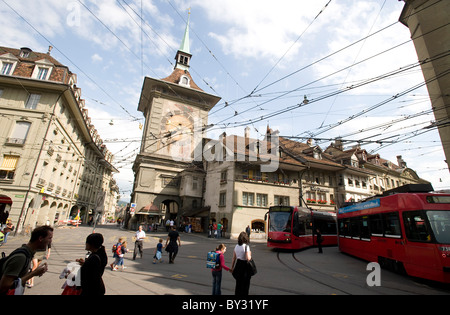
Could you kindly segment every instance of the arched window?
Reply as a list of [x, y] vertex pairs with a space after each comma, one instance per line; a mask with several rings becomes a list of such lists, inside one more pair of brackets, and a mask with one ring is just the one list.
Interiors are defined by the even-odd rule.
[[180, 80], [180, 84], [183, 85], [189, 86], [189, 78], [186, 76], [182, 76]]

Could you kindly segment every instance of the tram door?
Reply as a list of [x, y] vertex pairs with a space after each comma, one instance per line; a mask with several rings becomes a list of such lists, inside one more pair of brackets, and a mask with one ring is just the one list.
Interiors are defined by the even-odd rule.
[[298, 228], [298, 232], [297, 230], [298, 235], [301, 239], [302, 244], [303, 246], [301, 247], [307, 246], [311, 246], [313, 245], [312, 236], [312, 229], [311, 212], [308, 210], [299, 209], [296, 218], [297, 216]]

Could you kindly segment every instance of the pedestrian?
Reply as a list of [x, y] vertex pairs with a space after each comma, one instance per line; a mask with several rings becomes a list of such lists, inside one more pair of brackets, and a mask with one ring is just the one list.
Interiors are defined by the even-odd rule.
[[175, 226], [172, 226], [167, 238], [166, 242], [165, 249], [169, 254], [169, 264], [173, 264], [176, 256], [178, 252], [179, 247], [181, 247], [181, 242], [179, 234]]
[[224, 255], [226, 251], [226, 247], [224, 244], [220, 244], [216, 249], [216, 253], [219, 254], [219, 266], [216, 268], [212, 269], [213, 284], [212, 291], [212, 295], [221, 295], [221, 289], [222, 273], [222, 269], [224, 269], [231, 272], [232, 270], [228, 267], [225, 264], [225, 262]]
[[[41, 226], [34, 229], [31, 234], [29, 242], [11, 253], [6, 259], [3, 264], [0, 271], [1, 276], [0, 279], [0, 295], [6, 295], [11, 289], [15, 288], [19, 289], [24, 287], [25, 283], [31, 278], [37, 276], [42, 276], [47, 270], [47, 263], [42, 264], [30, 272], [30, 263], [37, 250], [45, 250], [51, 243], [53, 235], [53, 228], [49, 226]], [[21, 292], [23, 295], [23, 290]]]
[[[47, 260], [50, 256], [51, 248], [51, 244], [52, 243], [48, 244], [47, 248], [43, 250], [38, 250], [34, 256], [32, 260], [32, 264], [31, 269], [32, 271], [36, 269], [41, 263], [42, 261]], [[34, 285], [34, 277], [32, 277], [26, 282], [26, 286], [31, 289]]]
[[163, 240], [164, 239], [160, 238], [158, 243], [155, 249], [154, 257], [153, 262], [153, 264], [156, 264], [156, 261], [162, 262], [162, 258]]
[[169, 232], [170, 223], [170, 219], [167, 219], [166, 224], [165, 222], [166, 231]]
[[215, 239], [217, 236], [217, 225], [215, 222], [213, 225], [213, 233]]
[[236, 281], [235, 291], [235, 295], [249, 295], [250, 282], [251, 276], [249, 272], [248, 273], [247, 261], [251, 260], [251, 253], [250, 248], [248, 244], [248, 236], [246, 232], [241, 232], [238, 238], [238, 243], [235, 247], [233, 255], [232, 268], [232, 274]]
[[6, 224], [6, 225], [3, 229], [4, 239], [3, 244], [6, 244], [7, 242], [8, 235], [13, 231], [14, 231], [14, 225], [12, 223], [11, 219], [7, 219]]
[[120, 265], [122, 272], [126, 267], [124, 265], [124, 254], [128, 252], [127, 243], [127, 242], [125, 239], [122, 244], [120, 253], [119, 254], [119, 259], [117, 265], [117, 270]]
[[139, 251], [141, 259], [142, 259], [143, 255], [143, 242], [146, 237], [146, 235], [144, 231], [143, 230], [142, 226], [139, 226], [138, 230], [135, 235], [135, 246], [133, 255], [133, 259], [134, 261], [137, 255], [137, 251]]
[[118, 240], [118, 241], [113, 247], [113, 257], [115, 260], [110, 266], [112, 271], [113, 271], [117, 270], [117, 266], [120, 265], [120, 258], [122, 258], [122, 266], [123, 264], [123, 253], [124, 255], [123, 248], [124, 244], [123, 244], [125, 239], [124, 237], [120, 237]]
[[322, 235], [319, 229], [316, 229], [316, 240], [318, 247], [318, 253], [323, 253], [322, 248], [322, 244], [323, 240]]
[[248, 244], [250, 244], [250, 238], [251, 230], [249, 225], [247, 225], [245, 232], [247, 233], [248, 237]]
[[217, 225], [217, 239], [220, 239], [221, 238], [221, 234], [222, 224], [219, 222]]
[[211, 221], [208, 227], [208, 238], [211, 238], [213, 234], [213, 226]]
[[81, 266], [80, 270], [81, 282], [81, 295], [90, 296], [95, 296], [104, 295], [106, 291], [104, 283], [102, 278], [107, 261], [107, 254], [103, 245], [104, 239], [102, 234], [96, 233], [91, 233], [86, 239], [85, 249], [91, 253], [86, 260], [81, 258], [76, 260]]

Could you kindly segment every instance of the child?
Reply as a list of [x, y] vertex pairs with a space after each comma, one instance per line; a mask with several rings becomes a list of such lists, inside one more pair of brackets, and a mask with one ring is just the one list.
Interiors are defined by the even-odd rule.
[[219, 260], [220, 264], [218, 268], [211, 269], [212, 271], [213, 282], [212, 295], [221, 295], [221, 287], [222, 273], [222, 269], [225, 269], [226, 271], [233, 272], [230, 268], [225, 265], [225, 262], [224, 255], [226, 251], [226, 247], [224, 244], [220, 244], [216, 249], [216, 253], [220, 254]]
[[155, 251], [154, 257], [153, 264], [156, 264], [157, 259], [161, 264], [162, 260], [161, 258], [162, 256], [162, 252], [163, 246], [162, 241], [163, 243], [163, 239], [160, 238], [156, 248]]
[[115, 258], [115, 262], [110, 265], [112, 271], [116, 271], [117, 270], [117, 266], [119, 262], [120, 258], [120, 256], [121, 254], [123, 259], [122, 248], [123, 244], [122, 243], [124, 242], [124, 238], [122, 237], [121, 236], [118, 240], [118, 244], [117, 242], [113, 247], [113, 258]]
[[121, 251], [118, 256], [119, 256], [118, 259], [119, 257], [117, 264], [117, 270], [119, 265], [120, 266], [122, 267], [122, 272], [126, 267], [124, 265], [124, 254], [128, 252], [127, 246], [127, 242], [125, 241], [124, 240], [121, 247]]

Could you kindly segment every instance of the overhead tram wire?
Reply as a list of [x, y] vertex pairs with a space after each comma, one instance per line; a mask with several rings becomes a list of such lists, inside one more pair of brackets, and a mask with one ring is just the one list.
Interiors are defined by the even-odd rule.
[[24, 17], [4, 0], [0, 0], [4, 3], [17, 15], [27, 24], [38, 34], [46, 41], [65, 58], [72, 64], [84, 75], [112, 100], [127, 114], [134, 119], [138, 120], [138, 118], [134, 116], [123, 106], [114, 98], [101, 86], [90, 76], [82, 69], [70, 58], [45, 36]]
[[[302, 103], [290, 106], [260, 117], [253, 119], [231, 123], [227, 124], [225, 127], [231, 126], [236, 127], [244, 126], [249, 123], [252, 123], [268, 119], [298, 108], [306, 106], [319, 101], [347, 91], [352, 90], [365, 85], [384, 79], [388, 77], [410, 69], [419, 66], [424, 63], [429, 62], [435, 59], [431, 59], [426, 61], [418, 62], [388, 73], [379, 76], [368, 80], [359, 84], [351, 86], [341, 90], [324, 95], [315, 99], [310, 100], [306, 103]], [[220, 128], [218, 125], [224, 121], [229, 120], [226, 119], [214, 125]], [[396, 99], [398, 97], [394, 97], [390, 100]], [[402, 92], [402, 96], [405, 93], [407, 92]], [[414, 87], [411, 91], [416, 89]], [[410, 89], [406, 90], [409, 91]]]
[[250, 94], [251, 95], [255, 93], [255, 92], [262, 83], [272, 72], [284, 58], [294, 46], [301, 38], [307, 31], [323, 12], [328, 6], [332, 0], [329, 0], [325, 5], [310, 23], [297, 38], [281, 57], [279, 59], [272, 67], [269, 71], [257, 85]]
[[334, 124], [332, 124], [317, 133], [313, 134], [313, 137], [324, 133], [350, 121], [386, 104], [413, 91], [426, 85], [429, 83], [447, 75], [450, 74], [450, 68], [442, 73], [437, 75], [434, 77], [414, 86], [403, 91], [387, 99], [372, 106], [349, 117]]
[[[350, 66], [345, 67], [333, 73], [321, 78], [311, 82], [296, 89], [292, 90], [272, 99], [262, 103], [261, 105], [265, 104], [289, 94], [294, 92], [305, 87], [342, 71], [349, 68], [359, 64], [386, 52], [394, 49], [411, 41], [410, 39], [408, 41], [401, 43], [377, 54], [367, 58], [357, 63]], [[414, 38], [412, 40], [424, 36], [444, 27], [450, 24], [448, 23], [429, 31]], [[237, 115], [235, 115], [228, 118], [222, 120], [215, 124], [217, 125], [232, 118]], [[239, 113], [239, 115], [243, 113], [248, 112], [256, 107], [252, 107], [248, 109]], [[232, 125], [236, 126], [240, 126], [240, 123], [230, 123], [225, 125], [227, 126]], [[256, 121], [249, 119], [251, 120], [247, 120], [248, 123], [254, 122]], [[288, 107], [287, 111], [293, 109], [293, 107]], [[267, 115], [263, 117], [264, 119], [268, 118]], [[284, 112], [286, 111], [282, 111], [282, 113]], [[426, 61], [421, 61], [424, 62]]]
[[[212, 57], [220, 66], [225, 72], [246, 95], [247, 93], [244, 89], [239, 83], [230, 73], [225, 67], [223, 64], [206, 44], [194, 29], [190, 26], [190, 29], [193, 33], [196, 36]], [[172, 3], [170, 0], [166, 0], [169, 4], [178, 15], [185, 23], [187, 22], [184, 18]], [[224, 107], [218, 110], [219, 111], [229, 106], [233, 108], [234, 111], [234, 109], [232, 106], [232, 102], [224, 100]], [[213, 91], [218, 95], [220, 94], [206, 81], [207, 80], [202, 79], [205, 84]], [[215, 112], [211, 113], [209, 114], [211, 115], [215, 113]], [[198, 74], [195, 70], [195, 69], [192, 70]], [[203, 77], [200, 74], [199, 77]]]
[[[384, 0], [384, 1], [368, 33], [370, 34], [382, 11], [385, 5], [387, 0]], [[333, 100], [322, 122], [320, 127], [322, 127], [325, 122], [337, 99], [337, 95]], [[355, 63], [359, 56], [362, 50], [365, 45], [367, 39], [365, 40], [364, 40], [357, 53], [354, 59], [353, 63]], [[345, 83], [352, 70], [351, 68], [350, 68], [347, 73], [343, 82], [342, 81], [341, 89]]]
[[[123, 44], [125, 48], [131, 52], [137, 59], [138, 60], [140, 60], [140, 57], [134, 52], [120, 39], [118, 35], [113, 32], [99, 17], [95, 15], [95, 13], [79, 0], [78, 0], [97, 20]], [[176, 92], [170, 85], [168, 82], [160, 81], [165, 84], [168, 89], [181, 99], [183, 99], [183, 97]], [[157, 78], [158, 76], [153, 70], [153, 69], [144, 62], [141, 59], [141, 61], [150, 71], [154, 73]], [[206, 102], [203, 98], [202, 93], [201, 95], [200, 91], [192, 90], [196, 92], [200, 100], [204, 102]], [[143, 19], [140, 15], [133, 10], [134, 13], [142, 19]], [[168, 61], [173, 67], [173, 63], [169, 60]], [[145, 95], [141, 95], [148, 100], [149, 102], [149, 100]], [[164, 41], [169, 48], [172, 49], [168, 44]], [[126, 9], [122, 6], [120, 7], [126, 11]], [[140, 27], [139, 23], [134, 22], [139, 26], [137, 27]], [[153, 31], [157, 34], [153, 29], [149, 26], [152, 30]], [[146, 36], [148, 36], [149, 35], [145, 32]], [[149, 24], [144, 21], [147, 25]], [[123, 2], [127, 4], [125, 1]]]
[[[324, 60], [345, 50], [367, 39], [368, 38], [373, 36], [399, 23], [399, 21], [397, 21], [367, 36], [332, 53], [316, 61], [297, 70], [261, 88], [254, 91], [253, 93], [256, 93], [271, 86], [284, 80], [310, 67]], [[413, 13], [410, 16], [414, 15], [433, 6], [442, 1], [443, 0], [438, 0], [433, 3], [425, 7], [420, 10]], [[420, 35], [405, 42], [393, 48], [396, 48], [409, 42], [415, 39], [425, 35], [435, 30], [433, 30], [425, 34]], [[238, 99], [237, 101], [253, 96], [249, 94]]]
[[[375, 32], [352, 43], [326, 56], [316, 61], [297, 70], [271, 83], [253, 92], [256, 93], [286, 79], [291, 76], [296, 74], [320, 62], [349, 48], [357, 44], [366, 40], [371, 37], [380, 33], [399, 23], [399, 21], [396, 21], [380, 29]], [[411, 14], [408, 17], [412, 16], [435, 5], [444, 0], [437, 0], [437, 1], [423, 8], [422, 9]]]

